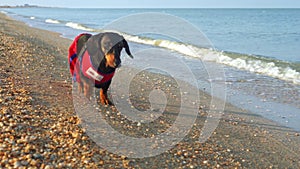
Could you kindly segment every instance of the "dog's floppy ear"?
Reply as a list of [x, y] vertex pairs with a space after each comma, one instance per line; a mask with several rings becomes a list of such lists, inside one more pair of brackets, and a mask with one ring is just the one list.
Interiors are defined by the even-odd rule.
[[126, 40], [124, 38], [123, 40], [123, 45], [127, 54], [132, 58], [133, 58], [133, 56], [130, 51], [129, 46]]

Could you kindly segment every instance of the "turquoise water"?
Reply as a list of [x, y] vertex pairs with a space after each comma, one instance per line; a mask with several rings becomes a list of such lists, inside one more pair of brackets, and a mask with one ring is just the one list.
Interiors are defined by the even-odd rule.
[[[96, 33], [101, 31], [113, 22], [117, 24], [118, 20], [123, 19], [127, 16], [137, 15], [152, 12], [175, 16], [193, 25], [197, 29], [203, 33], [203, 38], [208, 44], [199, 45], [197, 39], [193, 39], [194, 32], [190, 29], [186, 30], [184, 26], [167, 20], [156, 19], [153, 24], [160, 25], [159, 29], [153, 26], [153, 33], [165, 28], [169, 34], [146, 33], [142, 34], [133, 34], [125, 28], [135, 25], [142, 26], [143, 21], [149, 21], [147, 17], [141, 17], [136, 20], [131, 20], [129, 26], [122, 22], [117, 31], [124, 33], [133, 51], [140, 51], [153, 47], [171, 51], [183, 58], [197, 79], [198, 87], [210, 93], [212, 82], [220, 80], [209, 77], [204, 69], [208, 68], [198, 63], [209, 61], [206, 66], [215, 65], [222, 65], [225, 72], [226, 94], [226, 99], [233, 104], [264, 116], [286, 126], [291, 127], [300, 131], [300, 52], [299, 44], [300, 36], [300, 9], [80, 9], [58, 8], [12, 8], [10, 9], [0, 9], [4, 13], [26, 23], [31, 26], [58, 32], [63, 36], [72, 39], [81, 32], [87, 32]], [[135, 64], [145, 65], [144, 60], [136, 54]], [[189, 37], [189, 42], [177, 40], [176, 35], [183, 37]], [[177, 77], [188, 81], [186, 74], [182, 74], [178, 71]], [[175, 65], [171, 61], [163, 63], [161, 58], [160, 66]], [[192, 49], [194, 53], [186, 52], [187, 48]]]

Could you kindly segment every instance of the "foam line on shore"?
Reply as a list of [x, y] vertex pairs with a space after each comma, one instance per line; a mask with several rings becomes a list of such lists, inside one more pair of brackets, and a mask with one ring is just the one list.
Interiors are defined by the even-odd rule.
[[208, 61], [220, 63], [240, 69], [252, 72], [269, 76], [287, 81], [300, 85], [300, 73], [296, 70], [291, 67], [292, 63], [276, 60], [266, 59], [262, 57], [254, 56], [243, 54], [237, 54], [242, 57], [232, 57], [225, 52], [216, 50], [211, 48], [210, 49], [198, 47], [193, 45], [180, 43], [178, 42], [158, 39], [156, 40], [148, 38], [144, 38], [137, 36], [128, 35], [123, 33], [124, 36], [130, 41], [143, 44], [151, 45], [168, 49], [185, 55], [191, 57], [198, 58], [204, 61]]

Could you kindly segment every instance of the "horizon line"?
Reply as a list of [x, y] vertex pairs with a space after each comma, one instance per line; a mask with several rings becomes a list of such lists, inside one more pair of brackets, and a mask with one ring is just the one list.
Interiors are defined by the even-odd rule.
[[13, 6], [9, 5], [0, 5], [0, 8], [60, 8], [83, 9], [300, 9], [300, 7], [71, 7], [53, 6], [47, 6], [31, 5], [25, 6], [25, 4], [23, 5], [17, 5]]

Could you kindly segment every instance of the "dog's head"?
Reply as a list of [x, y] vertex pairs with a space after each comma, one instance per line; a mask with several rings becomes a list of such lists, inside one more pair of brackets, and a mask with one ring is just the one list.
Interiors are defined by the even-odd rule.
[[[116, 33], [108, 32], [106, 33], [102, 33], [91, 37], [91, 40], [88, 41], [88, 48], [90, 55], [94, 55], [98, 57], [98, 60], [104, 60], [106, 64], [106, 66], [108, 66], [112, 68], [116, 68], [120, 66], [121, 65], [121, 61], [120, 57], [122, 49], [125, 48], [126, 53], [131, 57], [133, 58], [130, 51], [128, 44], [124, 37]], [[91, 46], [94, 46], [92, 50]], [[93, 44], [89, 46], [89, 44]]]
[[120, 54], [123, 48], [125, 48], [126, 51], [129, 56], [131, 56], [131, 52], [130, 52], [128, 44], [126, 40], [121, 36], [115, 33], [105, 33], [101, 39], [100, 42], [101, 50], [103, 53], [105, 57], [106, 61], [106, 66], [109, 66], [113, 68], [119, 67], [121, 63]]

